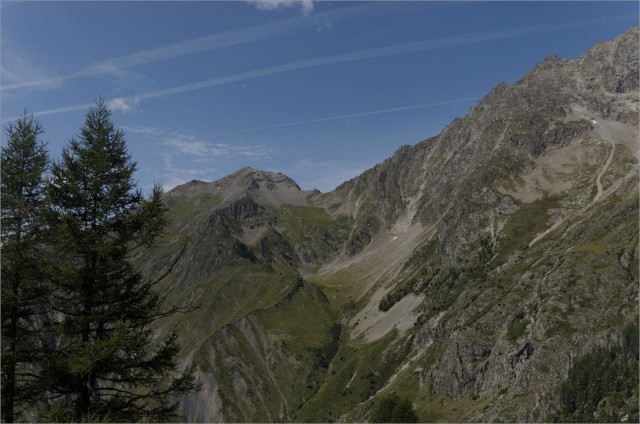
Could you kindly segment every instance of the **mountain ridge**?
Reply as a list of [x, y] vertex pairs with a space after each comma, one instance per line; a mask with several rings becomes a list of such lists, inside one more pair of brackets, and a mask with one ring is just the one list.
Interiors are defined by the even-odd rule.
[[[158, 275], [175, 263], [172, 275], [161, 287], [170, 301], [197, 297], [202, 303], [199, 311], [172, 322], [184, 329], [183, 339], [190, 349], [184, 361], [196, 364], [209, 389], [182, 400], [189, 420], [262, 421], [365, 421], [372, 404], [391, 389], [410, 399], [423, 421], [545, 421], [558, 409], [557, 390], [578, 356], [619, 341], [623, 326], [638, 319], [638, 295], [638, 28], [634, 28], [612, 41], [600, 43], [572, 61], [549, 56], [516, 83], [496, 85], [464, 118], [456, 118], [438, 135], [411, 146], [401, 146], [391, 157], [329, 192], [302, 191], [293, 180], [281, 174], [246, 168], [213, 183], [189, 182], [166, 195], [172, 225], [165, 239], [138, 261], [145, 273]], [[631, 421], [637, 388], [616, 408], [605, 402], [593, 413], [595, 419], [617, 413]]]
[[[586, 61], [585, 69], [591, 69], [594, 63], [598, 63], [598, 57], [604, 54], [602, 50], [611, 49], [614, 55], [621, 54], [618, 50], [625, 50], [628, 59], [622, 67], [624, 75], [616, 79], [611, 76], [611, 72], [604, 72], [605, 77], [601, 82], [615, 91], [623, 93], [629, 91], [638, 89], [639, 71], [628, 63], [638, 60], [638, 53], [627, 45], [638, 36], [638, 28], [631, 28], [622, 35], [611, 41], [599, 41], [584, 54], [572, 60], [563, 59], [554, 54], [549, 54], [528, 73], [514, 84], [509, 84], [505, 82], [501, 82], [491, 89], [488, 94], [481, 99], [477, 105], [472, 107], [471, 112], [493, 97], [502, 95], [506, 89], [528, 81], [537, 72], [555, 70], [564, 65], [575, 65], [582, 68]], [[248, 172], [255, 172], [266, 175], [285, 175], [279, 172], [274, 172], [252, 168], [247, 166], [240, 169], [222, 179]], [[333, 190], [322, 194], [338, 191], [353, 180], [360, 178], [366, 173], [383, 164], [384, 160], [361, 174], [341, 183]], [[182, 191], [184, 186], [202, 183], [207, 184], [215, 183], [221, 180], [209, 182], [194, 180], [177, 186], [168, 192]], [[389, 159], [393, 158], [396, 154], [438, 137], [438, 135], [413, 145], [404, 145], [399, 147]], [[445, 132], [452, 126], [460, 122], [463, 118], [455, 118], [443, 128], [441, 134]], [[629, 119], [636, 118], [636, 124], [638, 119], [637, 114], [630, 114]], [[613, 69], [614, 74], [618, 75], [621, 71]], [[590, 73], [599, 75], [598, 71]], [[290, 177], [284, 176], [291, 180], [297, 185]], [[309, 192], [317, 189], [310, 189]]]

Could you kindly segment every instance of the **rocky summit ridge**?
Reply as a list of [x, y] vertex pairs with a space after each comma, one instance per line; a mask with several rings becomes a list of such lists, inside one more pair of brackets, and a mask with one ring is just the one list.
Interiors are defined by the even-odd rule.
[[[372, 405], [391, 390], [410, 399], [421, 421], [544, 421], [560, 416], [559, 389], [581, 357], [621, 342], [627, 326], [638, 322], [638, 236], [639, 30], [634, 28], [612, 41], [600, 42], [574, 61], [549, 56], [515, 84], [499, 84], [463, 118], [455, 119], [438, 135], [411, 146], [402, 146], [393, 156], [329, 192], [302, 191], [294, 181], [282, 174], [246, 168], [215, 182], [191, 181], [167, 193], [166, 199], [172, 224], [163, 240], [138, 258], [138, 266], [149, 275], [169, 274], [160, 287], [168, 302], [196, 301], [200, 308], [163, 323], [159, 330], [177, 325], [181, 333], [183, 363], [196, 365], [204, 389], [182, 400], [182, 409], [188, 421], [367, 421]], [[594, 419], [637, 420], [638, 384], [628, 392], [605, 397], [589, 415]]]
[[168, 192], [169, 196], [195, 196], [200, 194], [217, 195], [223, 198], [223, 203], [229, 203], [246, 196], [261, 204], [277, 207], [282, 204], [303, 205], [307, 204], [307, 198], [314, 191], [302, 191], [296, 182], [282, 173], [277, 173], [260, 170], [249, 167], [245, 167], [228, 176], [214, 182], [207, 182], [194, 180], [178, 186]]

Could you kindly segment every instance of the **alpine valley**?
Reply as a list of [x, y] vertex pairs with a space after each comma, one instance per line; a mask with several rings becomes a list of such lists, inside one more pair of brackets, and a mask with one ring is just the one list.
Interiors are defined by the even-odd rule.
[[[420, 421], [474, 422], [570, 420], [566, 387], [589, 357], [617, 346], [637, 346], [639, 243], [638, 231], [639, 87], [639, 29], [632, 29], [612, 41], [600, 42], [574, 61], [549, 56], [515, 84], [500, 83], [461, 119], [454, 119], [439, 135], [398, 149], [393, 156], [328, 193], [303, 190], [284, 174], [246, 168], [215, 182], [192, 181], [167, 192], [165, 199], [171, 223], [163, 237], [135, 260], [150, 279], [168, 273], [159, 285], [168, 304], [194, 303], [197, 309], [161, 321], [157, 332], [179, 329], [182, 365], [195, 365], [202, 389], [181, 399], [182, 414], [188, 422], [291, 422], [368, 421], [373, 405], [391, 391], [411, 401]], [[590, 420], [638, 422], [638, 351], [629, 361], [631, 387], [604, 386], [586, 417]], [[576, 393], [591, 390], [577, 384]]]

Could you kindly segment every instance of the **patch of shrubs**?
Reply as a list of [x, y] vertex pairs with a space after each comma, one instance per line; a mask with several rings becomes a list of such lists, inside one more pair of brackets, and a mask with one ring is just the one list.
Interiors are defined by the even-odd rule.
[[639, 352], [638, 331], [638, 324], [634, 323], [624, 327], [621, 344], [599, 348], [577, 359], [570, 370], [568, 378], [558, 386], [560, 407], [558, 411], [549, 418], [554, 422], [619, 422], [624, 418], [626, 422], [639, 422], [638, 405], [637, 399], [638, 395]]
[[407, 280], [394, 290], [386, 295], [379, 303], [379, 309], [382, 311], [387, 311], [396, 303], [408, 294], [414, 291], [418, 282], [414, 277], [413, 279]]
[[512, 341], [516, 341], [518, 339], [523, 335], [524, 335], [527, 323], [524, 312], [519, 312], [511, 323], [507, 332], [507, 338]]
[[[432, 312], [438, 312], [449, 307], [459, 295], [464, 284], [470, 281], [483, 281], [486, 277], [488, 268], [487, 264], [493, 253], [493, 248], [489, 239], [481, 238], [479, 244], [479, 248], [476, 255], [460, 266], [450, 266], [443, 269], [439, 268], [433, 269], [426, 266], [417, 274], [421, 278], [411, 278], [403, 282], [394, 290], [386, 295], [379, 303], [379, 310], [387, 311], [400, 300], [410, 293], [426, 293], [429, 289], [429, 297], [433, 299]], [[407, 264], [416, 262], [414, 257]], [[429, 249], [433, 248], [430, 243]]]
[[398, 396], [394, 391], [392, 393], [375, 402], [370, 415], [370, 422], [375, 423], [413, 423], [418, 421], [418, 418], [409, 399]]

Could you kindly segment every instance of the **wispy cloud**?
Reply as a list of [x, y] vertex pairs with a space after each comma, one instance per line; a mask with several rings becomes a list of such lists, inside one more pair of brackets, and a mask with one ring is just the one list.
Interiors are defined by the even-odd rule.
[[[315, 67], [394, 55], [461, 46], [540, 33], [550, 32], [601, 24], [608, 22], [630, 18], [626, 14], [607, 18], [582, 20], [562, 23], [515, 27], [501, 30], [471, 33], [447, 37], [399, 44], [356, 51], [344, 54], [312, 58], [255, 70], [224, 77], [215, 78], [158, 90], [150, 91], [121, 99], [136, 103], [145, 99], [155, 98], [218, 86], [291, 71]], [[85, 107], [80, 105], [33, 113], [37, 115], [57, 113], [63, 111], [74, 110]]]
[[249, 0], [248, 3], [253, 5], [259, 9], [267, 10], [271, 10], [275, 9], [279, 7], [286, 7], [299, 5], [303, 14], [309, 14], [313, 9], [313, 0]]
[[[33, 116], [43, 116], [63, 113], [81, 110], [88, 110], [96, 106], [95, 102], [90, 103], [86, 103], [49, 109], [32, 113]], [[119, 111], [125, 113], [131, 111], [134, 106], [139, 102], [135, 99], [115, 98], [106, 101], [107, 106], [112, 110]], [[13, 117], [3, 118], [1, 122], [3, 124], [12, 121], [14, 121], [19, 117], [15, 116]]]
[[190, 134], [171, 129], [164, 129], [155, 127], [125, 126], [123, 129], [128, 133], [135, 133], [162, 140], [161, 144], [172, 148], [172, 152], [185, 155], [196, 156], [205, 160], [227, 157], [266, 158], [270, 157], [275, 153], [272, 149], [263, 145], [249, 145], [239, 142], [230, 143], [226, 142], [206, 141], [207, 136]]
[[[170, 133], [171, 131], [149, 126], [124, 126], [123, 128], [126, 132], [130, 133], [134, 133], [141, 134], [151, 137], [159, 137], [164, 136]], [[174, 132], [175, 134], [179, 134], [178, 132]]]
[[164, 167], [162, 174], [162, 185], [165, 190], [169, 190], [181, 184], [183, 184], [195, 178], [200, 178], [209, 179], [215, 173], [216, 169], [211, 167], [203, 169], [187, 168], [175, 165], [176, 156], [174, 153], [166, 152], [162, 154], [162, 159]]
[[23, 50], [9, 49], [3, 46], [5, 51], [2, 57], [2, 65], [0, 66], [1, 86], [25, 85], [34, 80], [42, 81], [46, 88], [54, 88], [60, 85], [57, 81], [44, 71], [34, 58], [27, 56]]
[[451, 104], [472, 102], [480, 99], [482, 97], [470, 97], [458, 99], [400, 107], [374, 110], [348, 114], [336, 115], [326, 117], [304, 120], [293, 121], [289, 122], [243, 129], [207, 134], [211, 136], [235, 134], [239, 133], [256, 131], [266, 129], [294, 126], [327, 121], [345, 119], [373, 115], [390, 113], [425, 108]]
[[108, 108], [114, 111], [119, 111], [125, 113], [130, 112], [135, 106], [139, 102], [135, 99], [117, 98], [113, 98], [106, 102]]
[[224, 157], [242, 157], [254, 159], [271, 157], [274, 153], [272, 149], [262, 145], [246, 145], [238, 143], [233, 143], [207, 142], [190, 137], [190, 139], [172, 137], [165, 140], [164, 144], [171, 147], [175, 151], [185, 155], [195, 156], [199, 162], [207, 162]]
[[211, 179], [221, 161], [260, 161], [275, 156], [275, 151], [269, 147], [264, 145], [247, 144], [240, 142], [227, 142], [211, 141], [199, 136], [171, 129], [165, 129], [154, 127], [144, 127], [128, 126], [124, 128], [127, 133], [140, 134], [159, 141], [158, 148], [162, 150], [161, 155], [164, 166], [160, 173], [165, 188], [169, 189], [195, 178]]
[[[86, 103], [82, 104], [78, 104], [69, 106], [54, 108], [46, 110], [33, 113], [34, 116], [42, 116], [63, 113], [74, 111], [83, 110], [88, 110], [96, 105], [94, 103]], [[7, 122], [16, 120], [18, 117], [14, 117], [4, 118], [2, 121], [3, 124]]]
[[[9, 81], [2, 85], [2, 92], [14, 89], [44, 85], [58, 84], [66, 80], [102, 74], [113, 74], [117, 75], [124, 69], [149, 63], [172, 59], [191, 54], [244, 44], [277, 37], [292, 33], [307, 28], [326, 27], [331, 20], [335, 22], [358, 17], [383, 13], [384, 9], [378, 5], [357, 5], [319, 13], [312, 16], [305, 16], [282, 20], [258, 26], [195, 38], [102, 61], [91, 64], [77, 72], [59, 76], [51, 76], [44, 74], [23, 74], [20, 79]], [[266, 3], [260, 2], [266, 7]]]

